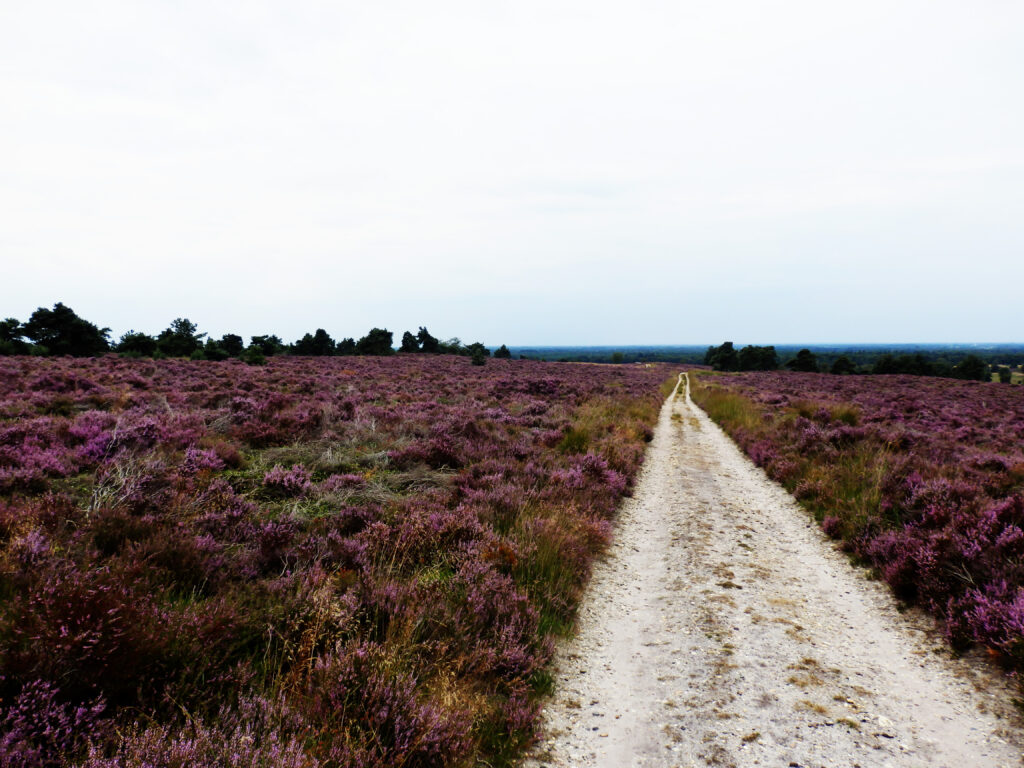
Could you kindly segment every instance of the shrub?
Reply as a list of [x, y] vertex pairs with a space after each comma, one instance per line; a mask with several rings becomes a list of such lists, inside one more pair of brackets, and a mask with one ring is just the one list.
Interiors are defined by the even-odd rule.
[[430, 701], [422, 701], [416, 676], [399, 668], [388, 658], [380, 646], [367, 644], [358, 646], [325, 661], [316, 669], [309, 686], [307, 707], [313, 722], [322, 723], [325, 730], [333, 726], [344, 730], [346, 737], [341, 745], [328, 747], [323, 756], [344, 765], [354, 764], [384, 768], [397, 765], [444, 766], [465, 753], [471, 744], [469, 730], [472, 718], [468, 712], [450, 711]]
[[319, 763], [306, 753], [301, 738], [301, 727], [296, 717], [283, 703], [273, 704], [264, 699], [249, 697], [241, 700], [237, 708], [225, 706], [210, 720], [194, 717], [181, 726], [153, 724], [147, 727], [137, 723], [126, 735], [112, 757], [105, 756], [102, 749], [93, 748], [81, 768], [271, 768], [314, 768]]
[[284, 497], [291, 497], [304, 496], [311, 490], [312, 486], [310, 473], [304, 466], [296, 464], [289, 471], [280, 465], [276, 465], [264, 475], [263, 486], [273, 495]]
[[242, 359], [246, 364], [254, 366], [261, 366], [265, 364], [266, 360], [264, 354], [260, 351], [258, 347], [248, 347], [242, 355]]
[[586, 430], [572, 427], [566, 429], [563, 436], [557, 446], [557, 448], [561, 453], [568, 454], [581, 454], [587, 451], [589, 440], [589, 436]]
[[[92, 744], [99, 744], [107, 734], [109, 724], [101, 719], [106, 707], [101, 697], [78, 706], [58, 699], [59, 689], [48, 681], [34, 680], [24, 685], [8, 704], [0, 697], [0, 765], [4, 768], [54, 768], [68, 764], [83, 753]], [[0, 676], [0, 686], [5, 681]]]

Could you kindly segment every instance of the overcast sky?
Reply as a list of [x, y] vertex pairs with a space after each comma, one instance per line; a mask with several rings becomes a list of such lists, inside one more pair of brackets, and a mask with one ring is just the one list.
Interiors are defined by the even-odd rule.
[[1024, 4], [1015, 0], [858, 0], [854, 2], [515, 0], [324, 2], [50, 2], [0, 2], [0, 315], [26, 319], [36, 307], [62, 301], [118, 336], [130, 327], [155, 333], [185, 315], [213, 334], [276, 332], [289, 341], [320, 326], [340, 339], [379, 325], [400, 333], [426, 324], [435, 335], [496, 344], [598, 344], [1024, 341]]

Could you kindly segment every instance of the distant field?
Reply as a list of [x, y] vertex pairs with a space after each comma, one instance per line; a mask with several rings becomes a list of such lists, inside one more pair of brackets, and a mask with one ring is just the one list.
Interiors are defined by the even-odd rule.
[[671, 373], [661, 367], [565, 365], [493, 360], [475, 367], [467, 358], [417, 355], [386, 358], [272, 358], [265, 366], [174, 360], [3, 358], [0, 370], [0, 764], [33, 766], [72, 765], [91, 748], [90, 768], [132, 765], [370, 766], [504, 765], [533, 733], [539, 698], [551, 687], [546, 665], [554, 636], [567, 632], [593, 556], [606, 542], [618, 500], [631, 488]]
[[[1011, 374], [1011, 384], [1019, 384], [1024, 383], [1024, 373], [1012, 369]], [[993, 370], [991, 377], [991, 381], [997, 383], [1000, 381], [998, 371]]]
[[876, 567], [900, 597], [923, 605], [944, 620], [948, 637], [956, 646], [979, 642], [998, 652], [1013, 667], [1024, 670], [1024, 448], [1024, 387], [906, 376], [835, 376], [787, 373], [719, 374], [699, 373], [693, 398], [738, 441], [748, 455], [813, 511], [829, 535], [841, 539], [848, 550]]

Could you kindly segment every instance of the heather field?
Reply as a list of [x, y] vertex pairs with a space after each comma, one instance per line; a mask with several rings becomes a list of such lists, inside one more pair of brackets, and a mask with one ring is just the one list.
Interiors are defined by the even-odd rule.
[[[568, 630], [593, 557], [607, 542], [618, 501], [630, 492], [670, 377], [667, 368], [492, 361], [481, 367], [455, 357], [273, 358], [264, 367], [228, 362], [126, 360], [111, 356], [85, 360], [14, 357], [0, 360], [0, 766], [410, 766], [505, 764], [533, 735], [540, 698], [549, 690], [552, 640]], [[1012, 583], [989, 580], [975, 601], [980, 605], [1005, 605]], [[1020, 500], [993, 507], [979, 494], [978, 510], [1020, 517]], [[920, 488], [938, 488], [945, 475], [922, 463]], [[996, 478], [994, 448], [978, 455], [984, 477]], [[959, 474], [946, 480], [950, 494], [961, 485]], [[901, 542], [875, 537], [875, 550]]]
[[693, 397], [771, 477], [783, 484], [815, 515], [829, 535], [842, 541], [845, 549], [874, 566], [902, 599], [924, 606], [943, 620], [947, 636], [956, 648], [979, 642], [1017, 672], [1024, 669], [1024, 389], [1008, 385], [905, 376], [835, 376], [823, 374], [775, 373], [709, 374], [697, 373]]

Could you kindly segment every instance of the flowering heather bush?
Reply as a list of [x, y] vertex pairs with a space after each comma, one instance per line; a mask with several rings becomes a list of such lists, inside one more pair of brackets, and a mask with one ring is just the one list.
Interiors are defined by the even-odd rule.
[[36, 680], [26, 683], [10, 705], [0, 699], [0, 767], [5, 768], [23, 767], [31, 768], [61, 765], [63, 759], [80, 753], [92, 743], [100, 743], [104, 735], [101, 716], [105, 708], [103, 701], [99, 700], [75, 706], [58, 702], [58, 690], [50, 683]]
[[832, 376], [823, 374], [749, 373], [725, 376], [699, 375], [694, 397], [772, 477], [781, 482], [818, 516], [827, 534], [876, 567], [900, 597], [920, 603], [943, 619], [949, 639], [957, 645], [980, 642], [1000, 653], [1018, 672], [1024, 665], [1024, 390], [1004, 385], [902, 376]]
[[311, 489], [310, 472], [304, 466], [297, 464], [287, 471], [279, 465], [275, 465], [273, 469], [264, 475], [263, 484], [265, 488], [282, 496], [304, 496]]
[[[481, 368], [461, 357], [271, 359], [265, 366], [172, 360], [2, 358], [0, 367], [0, 767], [15, 766], [420, 766], [506, 764], [531, 737], [554, 634], [568, 630], [593, 557], [607, 542], [616, 505], [633, 484], [670, 373], [661, 367], [591, 366], [496, 360]], [[978, 598], [978, 621], [1007, 631], [1021, 615], [997, 589]]]

